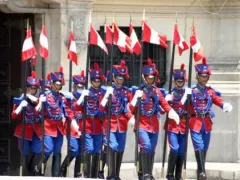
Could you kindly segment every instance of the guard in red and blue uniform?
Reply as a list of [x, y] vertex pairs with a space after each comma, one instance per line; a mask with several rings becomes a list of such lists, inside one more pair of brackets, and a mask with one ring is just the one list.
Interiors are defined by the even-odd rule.
[[209, 146], [212, 127], [211, 114], [211, 108], [213, 104], [214, 104], [223, 109], [224, 112], [232, 112], [232, 104], [224, 102], [222, 98], [218, 96], [214, 89], [207, 85], [211, 72], [210, 68], [206, 61], [205, 56], [202, 60], [202, 63], [195, 65], [197, 85], [191, 90], [187, 90], [183, 99], [186, 99], [186, 94], [191, 94], [190, 115], [190, 120], [189, 125], [192, 141], [194, 147], [197, 164], [197, 178], [200, 180], [207, 180], [205, 169], [205, 159], [207, 151]]
[[[44, 94], [47, 94], [49, 93], [51, 88], [51, 84], [50, 73], [49, 74], [48, 72], [47, 77], [43, 82], [42, 78], [40, 81], [40, 86], [42, 87], [44, 85]], [[39, 94], [39, 95], [43, 94], [43, 93], [41, 90]]]
[[[108, 111], [107, 103], [110, 93], [112, 96], [111, 112], [110, 123], [110, 145], [109, 143], [110, 149], [110, 159], [108, 167], [109, 167], [109, 175], [106, 179], [116, 180], [120, 180], [120, 176], [119, 178], [121, 164], [126, 142], [127, 129], [128, 125], [128, 121], [132, 118], [134, 119], [134, 117], [128, 108], [127, 108], [132, 98], [132, 94], [127, 87], [123, 85], [125, 80], [129, 78], [128, 69], [126, 65], [123, 59], [119, 65], [113, 65], [112, 70], [113, 76], [113, 80], [112, 87], [109, 85], [104, 96], [101, 102], [101, 107]], [[105, 116], [103, 128], [104, 128], [104, 145], [107, 146], [107, 142], [108, 118], [109, 117]]]
[[[89, 178], [96, 178], [98, 173], [98, 168], [100, 153], [102, 145], [102, 123], [101, 118], [103, 114], [100, 110], [100, 103], [103, 97], [104, 92], [101, 88], [101, 86], [105, 80], [105, 77], [102, 69], [100, 69], [98, 64], [94, 62], [93, 68], [89, 70], [90, 75], [91, 87], [87, 90], [83, 90], [81, 95], [79, 99], [77, 101], [78, 106], [83, 109], [84, 101], [84, 99], [87, 95], [86, 118], [86, 126], [85, 130], [86, 132], [85, 136], [84, 153], [84, 177]], [[83, 127], [83, 121], [81, 121], [81, 127]]]
[[[24, 146], [23, 148], [21, 147], [22, 127], [22, 122], [19, 123], [16, 128], [15, 131], [14, 135], [18, 138], [18, 147], [21, 152], [23, 149], [24, 158], [24, 163], [23, 167], [24, 171], [24, 175], [32, 175], [34, 176], [39, 175], [34, 170], [35, 166], [37, 166], [41, 159], [42, 144], [41, 123], [41, 118], [38, 114], [37, 116], [36, 113], [35, 108], [38, 102], [38, 98], [36, 96], [37, 92], [39, 88], [39, 80], [36, 76], [36, 72], [33, 71], [31, 75], [27, 79], [26, 83], [27, 89], [26, 99], [25, 101], [23, 95], [19, 98], [14, 98], [13, 103], [14, 104], [12, 114], [12, 119], [17, 119], [22, 121], [23, 117], [23, 115], [25, 116], [24, 133]], [[29, 150], [30, 148], [33, 154], [28, 164], [28, 158]], [[25, 108], [25, 114], [23, 114], [23, 108]]]
[[[176, 86], [172, 89], [171, 93], [166, 95], [165, 100], [168, 101], [169, 105], [177, 112], [180, 118], [180, 123], [178, 124], [172, 119], [168, 118], [168, 123], [167, 125], [165, 121], [165, 129], [168, 133], [168, 140], [170, 148], [169, 156], [168, 158], [168, 162], [167, 179], [170, 180], [182, 180], [182, 168], [184, 160], [185, 135], [186, 127], [186, 118], [187, 114], [185, 105], [181, 103], [181, 100], [185, 92], [184, 86], [186, 81], [187, 81], [186, 76], [186, 72], [184, 69], [184, 64], [182, 64], [180, 68], [181, 69], [174, 69], [173, 72], [174, 86]], [[174, 169], [175, 171], [175, 179], [174, 176]]]
[[[64, 78], [63, 69], [64, 68], [60, 67], [58, 72], [52, 72], [50, 73], [51, 81], [51, 88], [50, 92], [46, 95], [46, 100], [44, 103], [44, 109], [45, 107], [44, 116], [44, 130], [45, 134], [44, 138], [45, 150], [45, 155], [44, 164], [46, 164], [48, 159], [49, 158], [51, 154], [53, 154], [52, 165], [52, 176], [54, 177], [58, 177], [60, 173], [61, 157], [61, 150], [63, 142], [63, 137], [65, 133], [62, 119], [63, 121], [63, 116], [65, 117], [67, 121], [70, 121], [75, 118], [71, 110], [68, 106], [67, 103], [68, 103], [66, 97], [64, 97], [64, 95], [59, 92], [64, 84]], [[41, 108], [43, 103], [41, 100], [36, 108], [39, 112], [41, 112]]]
[[[143, 83], [140, 88], [136, 91], [132, 100], [130, 104], [130, 108], [133, 114], [137, 103], [138, 98], [141, 98], [141, 112], [139, 122], [139, 141], [140, 151], [139, 156], [142, 167], [143, 179], [155, 179], [152, 175], [152, 169], [153, 167], [155, 150], [157, 143], [159, 131], [159, 125], [158, 118], [160, 110], [160, 105], [164, 110], [164, 111], [169, 113], [169, 117], [176, 120], [178, 125], [179, 119], [178, 114], [172, 109], [164, 98], [161, 92], [155, 85], [157, 79], [158, 73], [154, 64], [151, 59], [148, 59], [147, 64], [143, 66], [142, 71], [142, 75]], [[135, 122], [130, 121], [131, 124]]]
[[[78, 106], [76, 102], [80, 97], [85, 86], [86, 82], [86, 78], [84, 74], [84, 73], [83, 69], [79, 75], [74, 75], [72, 76], [73, 88], [73, 92], [71, 93], [66, 93], [66, 94], [62, 92], [65, 96], [69, 102], [70, 103], [68, 103], [72, 110], [74, 114], [74, 120], [71, 121], [71, 124], [70, 129], [71, 127], [70, 136], [70, 146], [69, 165], [76, 156], [75, 162], [74, 173], [74, 177], [79, 177], [81, 176], [80, 172], [81, 154], [81, 137], [80, 139], [81, 133], [81, 125], [80, 121], [82, 120], [83, 116], [83, 109]], [[68, 159], [68, 156], [66, 156], [61, 166], [61, 177], [66, 177]], [[68, 129], [68, 124], [69, 123], [65, 122], [65, 129], [67, 135]]]

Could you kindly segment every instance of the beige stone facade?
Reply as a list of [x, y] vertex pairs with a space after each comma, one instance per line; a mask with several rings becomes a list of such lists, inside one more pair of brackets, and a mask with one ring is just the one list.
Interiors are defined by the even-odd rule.
[[[89, 23], [89, 15], [92, 10], [92, 23], [97, 30], [104, 24], [106, 15], [106, 22], [111, 25], [113, 13], [115, 13], [115, 20], [119, 26], [128, 26], [131, 15], [134, 26], [141, 26], [143, 8], [145, 8], [146, 14], [146, 19], [149, 25], [157, 31], [167, 36], [170, 45], [167, 51], [167, 68], [170, 68], [171, 48], [174, 24], [176, 21], [176, 13], [180, 32], [188, 42], [191, 34], [190, 28], [194, 19], [198, 37], [204, 49], [205, 54], [212, 68], [213, 74], [209, 83], [221, 91], [224, 98], [228, 101], [232, 103], [234, 108], [231, 114], [224, 114], [219, 108], [215, 108], [216, 117], [213, 121], [214, 123], [212, 135], [212, 139], [208, 156], [208, 161], [219, 162], [240, 162], [240, 32], [240, 17], [239, 12], [240, 6], [240, 2], [235, 0], [228, 0], [225, 4], [223, 0], [162, 0], [76, 0], [59, 0], [0, 0], [0, 11], [7, 13], [35, 13], [35, 40], [36, 46], [40, 34], [42, 21], [42, 14], [44, 14], [49, 42], [49, 50], [50, 54], [46, 68], [47, 72], [56, 70], [61, 64], [64, 68], [65, 78], [68, 83], [69, 72], [68, 74], [69, 64], [67, 58], [67, 51], [66, 46], [67, 32], [72, 22], [78, 50], [79, 64], [78, 66], [73, 65], [73, 73], [78, 73], [81, 69], [85, 69], [87, 49], [87, 38]], [[129, 131], [124, 162], [132, 162], [134, 157], [131, 145], [135, 143], [131, 132]], [[188, 67], [189, 52], [184, 53], [180, 58], [176, 50], [175, 57], [175, 67], [179, 67], [181, 63], [185, 63]], [[156, 161], [161, 161], [162, 145], [163, 131], [159, 139]], [[195, 161], [193, 150], [190, 138], [189, 139], [188, 161]], [[37, 67], [40, 76], [41, 67], [39, 63]], [[193, 81], [195, 75], [193, 72]]]

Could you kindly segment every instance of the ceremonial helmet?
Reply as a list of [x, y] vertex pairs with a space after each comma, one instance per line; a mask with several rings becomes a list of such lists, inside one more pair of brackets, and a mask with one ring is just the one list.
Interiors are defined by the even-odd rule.
[[90, 76], [91, 82], [92, 80], [96, 81], [105, 80], [107, 79], [105, 77], [102, 69], [100, 69], [99, 64], [95, 62], [93, 65], [93, 68], [91, 69], [89, 69]]
[[202, 60], [202, 64], [196, 64], [195, 66], [195, 70], [198, 75], [200, 74], [203, 75], [211, 75], [212, 74], [211, 71], [210, 67], [207, 63], [206, 57], [203, 57]]
[[144, 65], [142, 69], [142, 74], [144, 77], [153, 78], [157, 76], [158, 76], [158, 72], [156, 68], [156, 66], [153, 62], [152, 64], [152, 59], [148, 58], [147, 62], [148, 63]]
[[64, 75], [63, 71], [63, 67], [61, 66], [60, 65], [58, 72], [52, 72], [50, 73], [50, 77], [52, 82], [57, 84], [60, 85], [65, 85]]
[[185, 81], [187, 81], [186, 74], [186, 70], [184, 69], [185, 65], [183, 64], [181, 64], [180, 69], [174, 69], [173, 72], [173, 76], [174, 80], [183, 81], [187, 82]]
[[37, 72], [33, 71], [31, 72], [31, 76], [27, 77], [26, 86], [28, 87], [32, 87], [33, 86], [39, 88], [40, 82], [38, 78], [36, 78], [36, 73]]
[[43, 82], [42, 78], [40, 81], [41, 88], [43, 85], [44, 82], [44, 87], [47, 88], [51, 88], [51, 81], [50, 72], [49, 74], [48, 72], [47, 77]]
[[84, 74], [84, 70], [82, 70], [80, 74], [81, 75], [73, 75], [72, 78], [73, 83], [79, 87], [81, 87], [85, 86], [86, 82], [86, 78]]
[[112, 72], [114, 77], [118, 77], [120, 79], [125, 79], [123, 78], [127, 79], [129, 78], [128, 69], [124, 60], [121, 60], [120, 65], [113, 65]]

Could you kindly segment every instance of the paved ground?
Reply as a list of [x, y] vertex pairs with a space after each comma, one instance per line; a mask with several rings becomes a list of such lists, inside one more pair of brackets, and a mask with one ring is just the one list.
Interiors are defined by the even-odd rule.
[[[206, 163], [206, 168], [208, 179], [209, 180], [240, 180], [240, 162], [239, 164], [235, 163]], [[124, 180], [134, 180], [136, 179], [136, 175], [134, 169], [134, 164], [130, 163], [126, 163], [122, 165], [121, 172], [121, 179]], [[187, 163], [187, 169], [186, 173], [187, 177], [187, 180], [194, 179], [196, 180], [196, 163], [194, 162], [191, 162]], [[161, 163], [155, 163], [154, 166], [153, 174], [156, 179], [157, 180], [162, 180], [165, 179], [161, 177], [161, 167], [162, 167]], [[1, 175], [0, 180], [31, 180], [34, 178], [32, 177], [26, 177], [6, 176], [2, 176]], [[35, 180], [40, 180], [61, 179], [63, 178], [44, 177], [34, 177]], [[64, 178], [66, 180], [76, 180], [73, 178]], [[166, 174], [166, 168], [164, 170]], [[84, 180], [84, 177], [80, 179]], [[167, 164], [164, 166], [167, 167]], [[69, 170], [72, 171], [72, 169]], [[166, 175], [165, 173], [164, 176]]]

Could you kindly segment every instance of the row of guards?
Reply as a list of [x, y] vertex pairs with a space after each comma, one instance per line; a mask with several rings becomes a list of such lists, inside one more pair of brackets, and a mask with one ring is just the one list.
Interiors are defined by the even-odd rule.
[[[77, 75], [72, 75], [72, 62], [78, 64], [76, 47], [73, 32], [70, 31], [68, 47], [68, 58], [70, 63], [69, 92], [62, 91], [62, 87], [65, 83], [63, 70], [61, 66], [57, 72], [50, 72], [45, 79], [44, 63], [48, 56], [48, 41], [44, 24], [41, 32], [39, 53], [42, 58], [42, 79], [37, 78], [34, 71], [27, 77], [28, 61], [37, 56], [31, 34], [31, 29], [27, 26], [27, 32], [22, 51], [22, 61], [25, 65], [25, 93], [19, 98], [14, 98], [14, 105], [12, 113], [12, 119], [18, 119], [22, 121], [17, 127], [14, 134], [18, 139], [21, 156], [20, 176], [27, 175], [37, 176], [44, 175], [48, 159], [53, 154], [52, 167], [52, 177], [69, 177], [69, 165], [75, 158], [74, 177], [97, 178], [105, 179], [119, 180], [122, 160], [125, 147], [128, 122], [133, 127], [136, 138], [135, 153], [135, 168], [139, 179], [144, 180], [154, 179], [152, 173], [156, 146], [158, 140], [160, 116], [166, 113], [164, 145], [163, 150], [162, 177], [164, 170], [167, 142], [167, 138], [170, 148], [166, 178], [170, 180], [180, 180], [186, 178], [187, 149], [188, 133], [190, 132], [195, 152], [197, 164], [197, 179], [206, 180], [205, 163], [206, 155], [210, 141], [210, 137], [214, 113], [211, 108], [214, 103], [226, 112], [232, 111], [232, 105], [223, 101], [220, 92], [207, 85], [211, 72], [204, 55], [193, 24], [190, 40], [190, 52], [188, 78], [183, 64], [180, 68], [174, 69], [175, 46], [178, 45], [179, 55], [189, 48], [188, 44], [179, 33], [176, 23], [174, 27], [174, 33], [171, 65], [169, 91], [157, 87], [159, 73], [151, 59], [147, 59], [147, 64], [143, 64], [143, 42], [157, 44], [167, 48], [166, 37], [158, 33], [149, 26], [145, 20], [145, 13], [143, 13], [142, 39], [141, 44], [138, 40], [132, 24], [130, 26], [130, 37], [123, 33], [114, 21], [111, 29], [107, 26], [104, 40], [103, 41], [91, 23], [91, 16], [88, 40], [89, 40], [85, 76], [84, 71]], [[139, 82], [138, 86], [127, 87], [123, 84], [129, 77], [129, 72], [124, 60], [120, 60], [118, 64], [113, 65], [113, 50], [116, 46], [123, 52], [135, 53], [141, 56], [140, 61]], [[105, 43], [112, 43], [111, 54], [111, 68], [106, 75], [96, 62], [93, 67], [89, 68], [90, 61], [89, 46], [94, 45], [99, 47], [108, 54]], [[196, 61], [203, 61], [195, 65], [197, 85], [191, 86], [192, 66], [192, 57]], [[64, 135], [66, 135], [68, 144], [67, 149], [67, 154], [61, 164], [61, 151]], [[31, 149], [33, 156], [28, 160], [28, 154]], [[90, 87], [88, 87], [87, 79], [90, 79]], [[37, 92], [41, 85], [41, 92]]]

